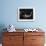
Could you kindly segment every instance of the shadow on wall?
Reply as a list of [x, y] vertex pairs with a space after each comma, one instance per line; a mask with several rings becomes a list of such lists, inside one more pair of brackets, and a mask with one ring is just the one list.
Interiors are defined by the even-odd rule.
[[3, 34], [1, 34], [7, 30], [5, 29], [4, 31], [4, 28], [6, 28], [4, 24], [0, 24], [0, 43], [2, 43], [2, 38]]

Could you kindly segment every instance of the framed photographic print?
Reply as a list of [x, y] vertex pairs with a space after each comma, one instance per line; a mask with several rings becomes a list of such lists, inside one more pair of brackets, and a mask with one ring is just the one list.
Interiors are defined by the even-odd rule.
[[30, 7], [19, 7], [18, 10], [18, 19], [17, 17], [18, 21], [34, 21], [35, 19], [35, 9]]

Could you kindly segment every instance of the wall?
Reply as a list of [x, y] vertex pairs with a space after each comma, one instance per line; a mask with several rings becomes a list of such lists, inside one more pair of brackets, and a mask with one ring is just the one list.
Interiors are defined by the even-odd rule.
[[[24, 28], [30, 28], [28, 27], [33, 28], [42, 27], [46, 28], [46, 7], [45, 3], [46, 5], [46, 0], [0, 0], [0, 25], [1, 29], [3, 26], [3, 28], [9, 26], [7, 25], [12, 24], [17, 28], [23, 29]], [[31, 22], [18, 22], [17, 19], [17, 8], [19, 7], [34, 7], [35, 9], [35, 19], [36, 17], [35, 21]], [[1, 31], [1, 30], [0, 29], [0, 31]]]

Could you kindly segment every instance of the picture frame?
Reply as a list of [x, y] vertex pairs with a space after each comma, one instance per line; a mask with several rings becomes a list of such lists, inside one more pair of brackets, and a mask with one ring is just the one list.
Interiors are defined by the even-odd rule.
[[19, 7], [18, 10], [18, 19], [17, 17], [18, 21], [34, 21], [35, 19], [35, 8], [31, 7]]

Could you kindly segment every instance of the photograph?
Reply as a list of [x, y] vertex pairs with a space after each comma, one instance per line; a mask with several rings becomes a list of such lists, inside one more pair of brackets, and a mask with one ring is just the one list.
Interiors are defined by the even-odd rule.
[[46, 20], [45, 22], [46, 18], [46, 7], [45, 3], [46, 5], [46, 0], [0, 0], [0, 46], [46, 46]]
[[35, 15], [34, 8], [18, 8], [18, 21], [34, 21], [35, 17]]

